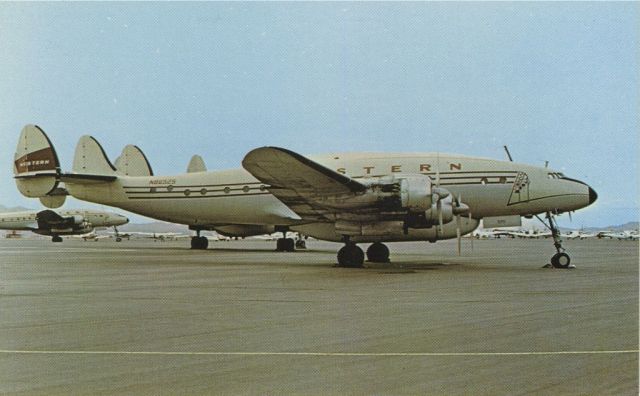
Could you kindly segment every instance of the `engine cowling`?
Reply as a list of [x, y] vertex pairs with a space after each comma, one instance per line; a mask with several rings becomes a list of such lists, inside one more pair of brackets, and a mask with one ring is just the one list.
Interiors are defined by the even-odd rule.
[[433, 205], [432, 186], [431, 179], [427, 176], [411, 176], [400, 179], [400, 195], [402, 207], [407, 209], [411, 212], [420, 213], [431, 209]]

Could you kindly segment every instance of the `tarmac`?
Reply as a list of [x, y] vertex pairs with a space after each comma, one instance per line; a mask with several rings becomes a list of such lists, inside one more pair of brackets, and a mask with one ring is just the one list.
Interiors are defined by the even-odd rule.
[[138, 240], [85, 242], [70, 239], [56, 245], [45, 239], [0, 240], [0, 394], [339, 394], [519, 395], [524, 394], [583, 395], [638, 395], [638, 242], [601, 240], [565, 241], [576, 270], [542, 269], [554, 250], [550, 240], [475, 240], [472, 252], [469, 240], [463, 241], [463, 256], [457, 256], [455, 241], [389, 244], [392, 263], [360, 269], [335, 268], [337, 244], [309, 240], [307, 250], [291, 253], [273, 252], [275, 241], [212, 242], [206, 252], [187, 249], [188, 241], [158, 242]]

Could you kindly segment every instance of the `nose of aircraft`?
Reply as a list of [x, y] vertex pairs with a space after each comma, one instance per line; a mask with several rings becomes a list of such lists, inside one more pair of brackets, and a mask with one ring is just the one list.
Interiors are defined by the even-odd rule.
[[127, 224], [129, 221], [129, 219], [128, 218], [124, 216], [118, 215], [118, 219], [121, 225], [123, 224]]
[[596, 201], [598, 196], [595, 190], [594, 190], [590, 187], [588, 188], [589, 198], [589, 205], [590, 205]]

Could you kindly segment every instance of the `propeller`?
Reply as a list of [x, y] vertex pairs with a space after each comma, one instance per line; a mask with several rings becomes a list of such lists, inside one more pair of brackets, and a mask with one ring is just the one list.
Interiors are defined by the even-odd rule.
[[458, 255], [461, 256], [461, 215], [469, 213], [469, 217], [471, 217], [470, 208], [465, 204], [461, 202], [462, 194], [452, 196], [454, 200], [453, 213], [456, 218], [456, 231], [457, 241]]

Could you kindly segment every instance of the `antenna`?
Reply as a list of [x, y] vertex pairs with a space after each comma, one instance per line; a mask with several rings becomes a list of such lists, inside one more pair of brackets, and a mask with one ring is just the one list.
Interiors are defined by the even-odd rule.
[[505, 145], [503, 146], [508, 158], [510, 162], [514, 162], [513, 161], [512, 157], [509, 151], [507, 146]]

